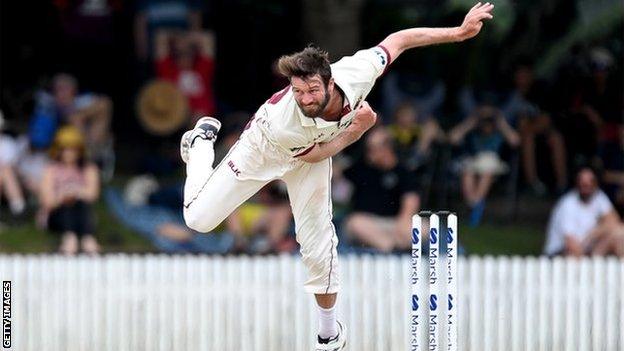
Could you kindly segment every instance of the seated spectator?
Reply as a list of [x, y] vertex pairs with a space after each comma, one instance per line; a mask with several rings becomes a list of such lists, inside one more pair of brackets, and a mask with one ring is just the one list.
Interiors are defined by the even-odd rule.
[[507, 101], [502, 108], [504, 114], [512, 124], [517, 126], [520, 134], [524, 175], [527, 183], [536, 194], [544, 194], [547, 189], [538, 177], [536, 156], [536, 140], [544, 139], [548, 147], [550, 160], [556, 184], [557, 192], [561, 193], [567, 187], [566, 160], [565, 146], [562, 135], [554, 126], [549, 115], [542, 108], [546, 104], [544, 100], [547, 95], [545, 89], [534, 81], [533, 68], [531, 62], [520, 62], [516, 67], [513, 76], [513, 89]]
[[416, 108], [410, 103], [404, 103], [397, 108], [394, 115], [393, 122], [388, 128], [393, 138], [398, 153], [399, 159], [405, 160], [405, 164], [408, 169], [414, 170], [426, 160], [430, 154], [432, 143], [437, 140], [441, 139], [443, 133], [435, 119], [431, 116], [426, 116], [418, 112]]
[[210, 32], [173, 32], [161, 31], [157, 33], [155, 51], [157, 77], [173, 82], [183, 94], [187, 97], [190, 110], [191, 119], [190, 124], [194, 124], [196, 120], [205, 115], [215, 115], [216, 106], [213, 89], [214, 69], [214, 38]]
[[345, 220], [346, 232], [352, 239], [382, 252], [390, 252], [394, 250], [408, 250], [411, 246], [411, 217], [420, 209], [420, 200], [411, 174], [399, 164], [397, 156], [394, 151], [391, 138], [387, 130], [382, 127], [378, 127], [368, 132], [365, 143], [366, 151], [365, 158], [344, 171], [344, 176], [353, 184], [353, 192], [351, 203], [353, 212]]
[[39, 197], [40, 189], [45, 171], [49, 163], [49, 156], [46, 150], [37, 149], [30, 146], [27, 140], [24, 140], [17, 166], [19, 176], [26, 190], [36, 198]]
[[60, 252], [67, 254], [74, 254], [78, 252], [80, 238], [80, 245], [85, 253], [94, 254], [99, 251], [99, 246], [94, 235], [95, 228], [92, 204], [98, 199], [100, 188], [98, 167], [87, 161], [84, 137], [78, 129], [71, 126], [60, 128], [55, 137], [50, 153], [52, 162], [45, 170], [41, 187], [40, 200], [41, 210], [46, 215], [48, 229], [62, 234]]
[[[31, 195], [36, 199], [39, 193], [39, 189], [42, 182], [42, 177], [48, 161], [47, 149], [38, 149], [33, 146], [37, 140], [29, 140], [28, 135], [21, 135], [7, 126], [8, 124], [0, 115], [0, 165], [9, 165], [10, 170], [8, 172], [13, 174], [1, 176], [6, 179], [16, 179], [4, 182], [0, 181], [5, 186], [13, 189], [4, 189], [6, 197], [14, 199], [22, 198], [26, 207], [28, 196]], [[15, 202], [9, 199], [9, 206], [14, 210], [22, 207], [20, 199]], [[2, 185], [0, 185], [0, 195], [2, 192]], [[9, 194], [16, 194], [21, 192], [21, 196]], [[22, 212], [21, 209], [16, 212]]]
[[288, 252], [296, 251], [297, 245], [290, 233], [292, 220], [292, 212], [285, 191], [279, 187], [279, 183], [273, 182], [265, 187], [254, 197], [255, 201], [245, 203], [231, 214], [226, 220], [227, 228], [236, 238], [236, 251], [254, 254], [262, 254]]
[[605, 191], [614, 202], [621, 215], [624, 214], [624, 124], [620, 124], [616, 129], [619, 135], [619, 140], [616, 142], [608, 142], [603, 145], [600, 154], [603, 171], [603, 180]]
[[462, 163], [461, 187], [464, 198], [471, 210], [469, 222], [471, 226], [479, 226], [485, 207], [485, 200], [494, 181], [495, 177], [507, 171], [507, 165], [501, 160], [499, 154], [505, 141], [515, 148], [519, 143], [519, 136], [507, 122], [499, 110], [487, 105], [483, 105], [475, 110], [472, 114], [456, 127], [452, 129], [449, 135], [450, 142], [455, 145], [464, 144], [467, 155]]
[[23, 191], [17, 176], [16, 165], [20, 152], [19, 142], [11, 136], [4, 133], [4, 126], [6, 123], [0, 110], [0, 201], [4, 195], [8, 203], [11, 214], [15, 216], [23, 213], [25, 209], [25, 201]]
[[88, 158], [94, 160], [108, 172], [112, 167], [112, 138], [110, 128], [112, 113], [112, 102], [108, 97], [90, 93], [78, 94], [78, 82], [72, 75], [61, 73], [54, 76], [52, 83], [52, 93], [44, 92], [39, 92], [36, 97], [36, 104], [29, 132], [33, 147], [40, 149], [49, 147], [59, 126], [67, 124], [74, 126], [85, 136], [85, 146]]
[[138, 59], [143, 62], [151, 61], [151, 55], [153, 46], [154, 32], [163, 29], [194, 30], [201, 30], [202, 26], [202, 2], [197, 0], [139, 0], [135, 2], [137, 9], [134, 21], [134, 34], [135, 52]]
[[159, 250], [169, 253], [194, 253], [225, 254], [231, 251], [234, 244], [234, 237], [226, 231], [204, 235], [191, 230], [185, 225], [182, 213], [182, 184], [163, 187], [151, 176], [142, 175], [132, 178], [127, 184], [123, 193], [113, 188], [105, 189], [104, 197], [109, 210], [122, 224], [137, 232], [148, 240]]
[[[434, 80], [426, 76], [410, 74], [404, 72], [400, 74], [391, 70], [386, 76], [381, 84], [382, 116], [390, 116], [398, 110], [400, 106], [406, 102], [412, 103], [417, 109], [422, 116], [434, 116], [440, 109], [445, 101], [446, 93], [446, 84], [441, 80]], [[390, 124], [393, 121], [383, 121]]]
[[594, 164], [597, 160], [597, 153], [602, 142], [617, 139], [615, 125], [622, 121], [621, 106], [617, 101], [621, 101], [621, 80], [618, 88], [617, 78], [609, 73], [613, 69], [614, 60], [611, 54], [606, 50], [598, 48], [589, 52], [588, 64], [570, 69], [570, 73], [563, 71], [562, 75], [556, 79], [557, 85], [555, 89], [560, 97], [559, 107], [560, 113], [556, 121], [563, 134], [572, 166], [576, 167], [586, 164]]
[[624, 226], [605, 193], [599, 189], [595, 173], [590, 168], [583, 168], [578, 173], [576, 181], [576, 188], [565, 194], [557, 203], [551, 214], [548, 226], [547, 240], [544, 251], [549, 255], [581, 256], [591, 254], [599, 255], [614, 254], [624, 258]]

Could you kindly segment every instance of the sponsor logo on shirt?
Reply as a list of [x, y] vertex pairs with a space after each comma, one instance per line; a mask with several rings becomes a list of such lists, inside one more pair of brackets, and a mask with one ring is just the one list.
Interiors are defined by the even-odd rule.
[[241, 172], [233, 162], [234, 161], [230, 160], [228, 161], [228, 165], [232, 171], [233, 171], [236, 176], [240, 176], [241, 174]]
[[384, 52], [380, 49], [375, 48], [373, 51], [374, 51], [379, 58], [381, 62], [381, 63], [384, 67], [386, 65], [386, 61], [385, 52]]
[[305, 150], [305, 146], [301, 146], [303, 147], [294, 147], [289, 149], [291, 152], [296, 153], [297, 153], [303, 150], [304, 148]]

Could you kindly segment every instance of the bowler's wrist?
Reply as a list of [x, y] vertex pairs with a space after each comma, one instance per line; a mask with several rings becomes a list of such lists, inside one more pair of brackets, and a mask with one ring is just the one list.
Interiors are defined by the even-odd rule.
[[466, 38], [466, 34], [464, 30], [463, 30], [461, 26], [456, 27], [450, 28], [450, 36], [452, 41], [455, 42], [460, 42], [465, 40]]

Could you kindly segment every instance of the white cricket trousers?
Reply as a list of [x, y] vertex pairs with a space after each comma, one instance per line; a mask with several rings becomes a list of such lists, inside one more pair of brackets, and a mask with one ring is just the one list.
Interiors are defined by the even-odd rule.
[[186, 223], [190, 228], [200, 232], [209, 232], [216, 227], [239, 206], [272, 180], [281, 179], [286, 183], [296, 229], [296, 239], [300, 245], [303, 262], [307, 268], [309, 277], [304, 286], [307, 292], [315, 294], [329, 294], [338, 292], [339, 282], [337, 250], [338, 239], [332, 222], [331, 181], [331, 158], [317, 163], [307, 163], [293, 158], [267, 140], [263, 133], [252, 125], [250, 129], [245, 131], [239, 140], [217, 166], [213, 168], [214, 155], [213, 142], [199, 141], [189, 151], [189, 160], [187, 164], [187, 175], [184, 192], [184, 216]]

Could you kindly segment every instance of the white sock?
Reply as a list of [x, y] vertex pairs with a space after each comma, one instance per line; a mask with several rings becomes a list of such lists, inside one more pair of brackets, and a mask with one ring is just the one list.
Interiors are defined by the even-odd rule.
[[321, 338], [326, 339], [335, 337], [338, 333], [336, 317], [336, 310], [335, 306], [329, 309], [325, 309], [319, 306], [319, 332], [318, 334]]

